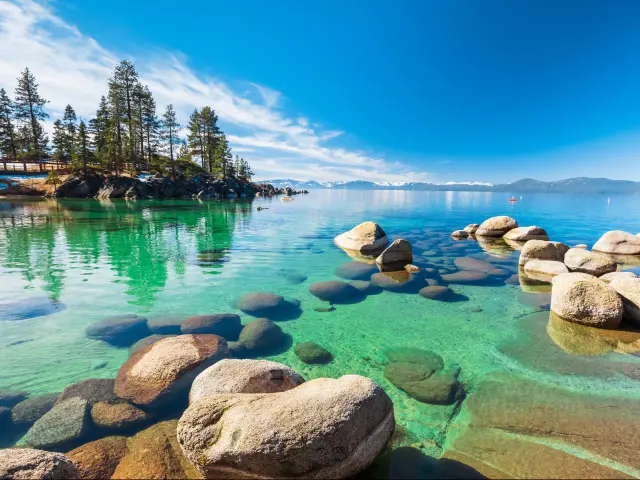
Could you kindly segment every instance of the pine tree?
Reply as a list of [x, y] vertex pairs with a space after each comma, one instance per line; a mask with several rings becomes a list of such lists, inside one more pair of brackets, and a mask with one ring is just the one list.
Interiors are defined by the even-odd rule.
[[148, 159], [147, 158], [147, 163], [151, 163], [152, 159], [157, 154], [158, 135], [160, 123], [156, 114], [156, 104], [148, 87], [146, 85], [143, 90], [142, 115], [142, 120], [145, 137], [144, 141], [146, 142]]
[[178, 151], [177, 160], [187, 162], [191, 162], [192, 160], [192, 154], [185, 141], [186, 140], [182, 140], [180, 143], [180, 150]]
[[191, 114], [187, 128], [188, 128], [188, 132], [187, 139], [191, 154], [199, 158], [202, 166], [206, 170], [210, 171], [212, 170], [207, 168], [207, 163], [205, 157], [204, 128], [200, 112], [195, 108], [192, 114]]
[[84, 172], [87, 173], [87, 165], [91, 158], [93, 154], [90, 148], [90, 143], [88, 130], [85, 122], [81, 119], [78, 129], [76, 140], [75, 153], [76, 151], [76, 158], [82, 162]]
[[121, 96], [121, 100], [123, 108], [123, 114], [128, 132], [128, 141], [126, 151], [127, 158], [131, 160], [131, 165], [135, 170], [136, 166], [137, 153], [135, 148], [137, 135], [135, 122], [134, 99], [134, 91], [138, 83], [138, 74], [133, 64], [123, 59], [115, 68], [113, 75], [112, 80], [117, 86], [117, 91]]
[[115, 175], [118, 176], [119, 170], [123, 165], [123, 145], [126, 139], [125, 124], [126, 122], [124, 114], [126, 107], [125, 97], [122, 92], [122, 83], [114, 76], [110, 79], [109, 86], [108, 102], [109, 108], [109, 117], [111, 120], [109, 124], [110, 129], [107, 138], [107, 150]]
[[216, 150], [218, 146], [220, 134], [221, 133], [217, 123], [218, 118], [214, 110], [207, 106], [204, 106], [200, 113], [202, 125], [204, 145], [204, 155], [207, 161], [208, 172], [212, 172], [220, 167], [216, 163]]
[[71, 105], [67, 105], [64, 112], [62, 123], [64, 130], [64, 150], [65, 152], [64, 161], [70, 162], [75, 154], [77, 122], [77, 117], [75, 112]]
[[218, 137], [215, 152], [215, 164], [220, 173], [221, 173], [222, 179], [226, 179], [228, 166], [233, 160], [233, 157], [227, 140], [225, 135], [222, 132]]
[[99, 106], [96, 112], [96, 118], [89, 120], [89, 129], [93, 139], [93, 145], [97, 159], [102, 163], [107, 164], [109, 163], [108, 150], [108, 143], [110, 123], [110, 116], [109, 108], [106, 97], [102, 96]]
[[166, 109], [163, 115], [160, 135], [165, 143], [165, 148], [170, 158], [172, 171], [172, 180], [175, 181], [176, 175], [174, 156], [174, 148], [177, 144], [177, 137], [180, 126], [176, 118], [176, 114], [172, 104], [169, 104]]
[[3, 87], [0, 91], [0, 155], [3, 157], [4, 169], [5, 171], [7, 167], [6, 157], [10, 157], [15, 164], [17, 161], [17, 142], [15, 128], [12, 121], [14, 113], [14, 107], [13, 103], [6, 93]]
[[[44, 111], [44, 107], [48, 101], [39, 95], [38, 88], [35, 78], [27, 67], [18, 79], [18, 85], [15, 91], [15, 118], [24, 122], [30, 125], [31, 135], [28, 141], [27, 148], [33, 151], [36, 161], [40, 161], [45, 151], [46, 141], [43, 130], [39, 123], [49, 117], [48, 114]], [[25, 172], [27, 168], [25, 160], [24, 166]]]
[[243, 179], [246, 181], [251, 181], [254, 174], [248, 162], [242, 158], [241, 159], [242, 171]]
[[134, 86], [133, 93], [134, 113], [136, 120], [137, 133], [136, 134], [136, 151], [141, 161], [145, 159], [144, 149], [145, 145], [144, 136], [143, 107], [145, 92], [143, 87], [139, 82]]
[[53, 152], [53, 156], [56, 163], [60, 163], [65, 161], [66, 153], [65, 149], [66, 147], [66, 134], [64, 126], [61, 120], [57, 119], [54, 123], [53, 128], [53, 137], [52, 142]]

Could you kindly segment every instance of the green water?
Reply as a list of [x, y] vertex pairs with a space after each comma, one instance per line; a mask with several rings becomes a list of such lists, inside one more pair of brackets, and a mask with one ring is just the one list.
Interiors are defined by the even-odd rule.
[[[70, 384], [88, 378], [112, 378], [128, 356], [128, 351], [85, 337], [84, 327], [108, 315], [177, 313], [187, 315], [235, 312], [235, 298], [249, 291], [268, 291], [301, 301], [301, 317], [278, 323], [294, 342], [314, 341], [331, 351], [335, 359], [327, 365], [309, 366], [300, 362], [292, 350], [268, 357], [291, 366], [308, 378], [356, 373], [370, 377], [381, 384], [394, 401], [397, 422], [407, 430], [411, 443], [436, 456], [444, 446], [451, 419], [459, 413], [457, 407], [422, 404], [404, 393], [384, 379], [385, 350], [398, 347], [416, 347], [437, 352], [448, 366], [460, 365], [460, 380], [469, 394], [481, 378], [491, 372], [516, 372], [548, 384], [561, 385], [577, 391], [639, 396], [638, 380], [627, 373], [640, 365], [640, 358], [612, 352], [596, 356], [571, 355], [557, 346], [546, 333], [548, 294], [526, 294], [516, 285], [454, 285], [455, 291], [468, 297], [468, 301], [449, 303], [424, 299], [418, 295], [384, 292], [351, 305], [339, 305], [333, 312], [317, 312], [313, 308], [326, 306], [307, 291], [314, 282], [337, 279], [333, 270], [351, 259], [333, 244], [333, 237], [365, 220], [377, 221], [391, 238], [404, 237], [413, 243], [416, 265], [451, 268], [455, 256], [474, 256], [516, 273], [518, 252], [485, 252], [476, 241], [455, 242], [449, 238], [450, 232], [494, 215], [509, 214], [522, 224], [545, 226], [553, 240], [592, 245], [602, 233], [613, 228], [640, 232], [640, 197], [579, 197], [556, 195], [532, 195], [511, 206], [508, 202], [509, 194], [452, 192], [342, 191], [317, 191], [285, 204], [275, 199], [230, 202], [160, 201], [141, 202], [77, 200], [0, 200], [0, 301], [46, 296], [61, 303], [54, 314], [22, 320], [0, 321], [0, 387], [27, 391], [32, 394], [58, 392]], [[302, 284], [292, 284], [287, 277], [293, 271], [309, 277]], [[253, 318], [241, 313], [244, 324]], [[257, 206], [269, 207], [258, 213]]]

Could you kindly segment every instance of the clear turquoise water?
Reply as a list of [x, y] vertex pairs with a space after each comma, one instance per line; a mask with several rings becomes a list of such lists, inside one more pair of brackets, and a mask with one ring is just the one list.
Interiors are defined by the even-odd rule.
[[[514, 205], [508, 203], [509, 194], [452, 192], [348, 191], [320, 190], [287, 203], [266, 199], [233, 202], [157, 201], [140, 202], [77, 200], [0, 200], [0, 302], [44, 295], [65, 305], [54, 314], [18, 321], [0, 321], [0, 387], [27, 391], [32, 394], [58, 392], [70, 384], [88, 378], [113, 378], [129, 352], [85, 337], [84, 327], [108, 315], [131, 313], [149, 315], [162, 313], [201, 314], [236, 312], [233, 301], [244, 292], [267, 291], [300, 300], [303, 313], [298, 319], [278, 323], [296, 342], [315, 341], [334, 353], [334, 361], [327, 365], [305, 366], [291, 350], [269, 357], [290, 365], [308, 378], [356, 373], [369, 376], [381, 384], [394, 401], [398, 423], [410, 433], [411, 441], [430, 454], [437, 454], [442, 448], [451, 418], [458, 412], [454, 407], [422, 404], [404, 393], [384, 379], [385, 351], [396, 347], [417, 347], [439, 353], [448, 365], [459, 364], [464, 388], [471, 393], [481, 377], [493, 371], [514, 371], [532, 378], [586, 392], [640, 396], [636, 380], [624, 373], [640, 365], [640, 357], [611, 352], [596, 356], [573, 355], [559, 348], [546, 333], [546, 294], [530, 294], [513, 285], [485, 286], [457, 285], [452, 288], [469, 298], [468, 302], [446, 303], [424, 299], [418, 295], [384, 292], [355, 304], [337, 306], [334, 312], [316, 312], [315, 307], [326, 306], [307, 291], [314, 282], [338, 279], [333, 271], [350, 258], [333, 244], [333, 237], [365, 220], [377, 221], [392, 238], [404, 237], [414, 243], [417, 265], [435, 261], [448, 266], [456, 256], [472, 256], [493, 261], [515, 272], [518, 252], [489, 256], [474, 240], [456, 244], [448, 237], [451, 231], [496, 215], [509, 214], [521, 224], [545, 226], [553, 240], [591, 245], [608, 229], [640, 232], [640, 196], [527, 195]], [[282, 270], [295, 271], [309, 277], [303, 284], [290, 284]], [[422, 242], [435, 244], [423, 255]], [[243, 324], [253, 319], [242, 313]], [[257, 206], [269, 207], [259, 213]]]

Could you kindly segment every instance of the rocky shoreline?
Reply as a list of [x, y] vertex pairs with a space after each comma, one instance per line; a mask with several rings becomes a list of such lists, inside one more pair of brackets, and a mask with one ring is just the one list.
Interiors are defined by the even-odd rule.
[[128, 200], [145, 199], [191, 199], [214, 200], [242, 198], [268, 197], [284, 195], [309, 194], [306, 190], [297, 191], [291, 188], [276, 188], [269, 184], [256, 183], [233, 177], [221, 179], [208, 175], [187, 176], [179, 173], [173, 181], [170, 177], [159, 174], [142, 178], [137, 178], [126, 176], [107, 176], [89, 172], [88, 174], [69, 175], [60, 179], [60, 183], [54, 186], [46, 179], [5, 181], [0, 192], [1, 196], [54, 196], [60, 198], [86, 198], [109, 199], [123, 198]]

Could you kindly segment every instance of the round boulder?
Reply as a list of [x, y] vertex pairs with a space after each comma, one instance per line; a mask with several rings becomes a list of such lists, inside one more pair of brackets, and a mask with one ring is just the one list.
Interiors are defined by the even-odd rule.
[[470, 234], [467, 231], [463, 230], [457, 230], [451, 233], [451, 237], [455, 239], [464, 239], [468, 238]]
[[218, 335], [228, 340], [237, 340], [239, 334], [242, 328], [240, 316], [229, 313], [220, 314], [193, 316], [189, 317], [182, 323], [181, 330], [182, 334], [213, 334]]
[[231, 356], [225, 339], [215, 335], [203, 334], [201, 335], [183, 335], [163, 339], [136, 352], [126, 361], [117, 374], [114, 390], [117, 396], [139, 406], [154, 407], [169, 403], [188, 391], [194, 378], [202, 371], [221, 359]]
[[237, 306], [243, 312], [253, 316], [262, 316], [269, 317], [273, 315], [277, 315], [283, 308], [286, 308], [287, 304], [286, 300], [282, 296], [266, 292], [252, 292], [243, 295], [238, 299]]
[[511, 230], [518, 227], [516, 220], [507, 216], [497, 216], [485, 220], [479, 227], [475, 233], [478, 236], [501, 237]]
[[169, 334], [161, 335], [156, 334], [149, 336], [142, 339], [130, 346], [128, 351], [130, 356], [137, 351], [147, 346], [157, 342], [165, 338], [175, 337], [177, 334]]
[[68, 399], [75, 398], [81, 398], [87, 401], [91, 405], [98, 402], [108, 402], [116, 400], [114, 389], [115, 379], [88, 379], [71, 385], [65, 388], [61, 395], [56, 399], [58, 404]]
[[75, 479], [79, 478], [77, 469], [73, 462], [63, 454], [28, 448], [14, 448], [0, 450], [0, 478], [5, 479], [43, 479], [47, 480], [62, 479]]
[[158, 335], [181, 334], [181, 326], [186, 316], [174, 314], [160, 314], [148, 318], [147, 325], [151, 332]]
[[112, 403], [100, 402], [93, 405], [91, 409], [91, 418], [96, 426], [110, 430], [119, 431], [124, 431], [138, 426], [147, 422], [151, 418], [148, 414], [139, 408], [127, 402], [116, 402]]
[[593, 247], [593, 250], [605, 253], [627, 255], [640, 255], [640, 237], [623, 231], [616, 230], [605, 233], [596, 243]]
[[609, 284], [614, 280], [620, 278], [639, 278], [635, 273], [628, 271], [617, 271], [615, 272], [608, 273], [599, 277], [599, 279]]
[[304, 378], [286, 365], [266, 360], [234, 359], [224, 359], [202, 372], [193, 382], [189, 396], [189, 404], [195, 403], [208, 396], [224, 393], [273, 393], [286, 391], [296, 387], [304, 382]]
[[5, 389], [0, 389], [0, 406], [3, 407], [11, 408], [15, 405], [23, 401], [28, 397], [28, 393], [23, 391], [17, 391]]
[[371, 276], [371, 284], [376, 287], [380, 288], [384, 290], [399, 293], [417, 293], [424, 283], [419, 280], [421, 278], [404, 270], [403, 271], [393, 272], [380, 272]]
[[631, 323], [640, 328], [640, 278], [622, 278], [620, 277], [613, 280], [609, 285], [621, 296], [624, 307], [624, 317]]
[[469, 224], [464, 228], [464, 232], [465, 231], [471, 235], [474, 235], [480, 227], [480, 225], [478, 224]]
[[565, 255], [569, 249], [568, 246], [559, 242], [554, 242], [539, 240], [531, 240], [526, 242], [520, 254], [519, 261], [519, 266], [524, 266], [529, 260], [549, 260], [553, 261], [564, 262]]
[[294, 352], [299, 359], [304, 363], [309, 364], [325, 364], [331, 362], [333, 355], [323, 347], [314, 342], [303, 342], [295, 345]]
[[284, 341], [285, 336], [281, 328], [276, 324], [270, 320], [263, 318], [252, 321], [244, 326], [240, 334], [238, 342], [245, 350], [252, 353], [268, 351], [278, 347]]
[[572, 248], [567, 251], [564, 258], [564, 262], [571, 272], [576, 272], [585, 273], [596, 276], [600, 276], [607, 273], [615, 272], [617, 268], [617, 263], [606, 256], [586, 250], [577, 248]]
[[473, 257], [458, 257], [454, 259], [454, 265], [461, 270], [475, 271], [487, 273], [497, 267], [493, 264]]
[[309, 289], [310, 293], [321, 300], [329, 302], [333, 304], [341, 304], [350, 303], [362, 299], [362, 293], [357, 289], [348, 283], [340, 281], [326, 281], [313, 284]]
[[569, 270], [565, 264], [559, 261], [543, 260], [529, 260], [524, 267], [524, 271], [530, 279], [551, 282], [552, 278], [560, 274], [569, 273]]
[[76, 465], [80, 479], [107, 479], [111, 478], [118, 464], [125, 455], [127, 451], [127, 438], [123, 436], [110, 436], [94, 441], [85, 444], [67, 453], [67, 457]]
[[623, 304], [617, 292], [610, 286], [593, 276], [582, 273], [566, 273], [554, 277], [552, 285], [551, 310], [563, 319], [577, 323], [600, 328], [618, 328], [623, 315]]
[[335, 237], [334, 241], [337, 246], [343, 249], [351, 251], [361, 255], [371, 257], [379, 255], [385, 249], [389, 243], [387, 236], [380, 226], [373, 222], [364, 222], [351, 230]]
[[413, 257], [411, 244], [406, 239], [397, 239], [376, 258], [376, 263], [381, 271], [396, 271], [403, 270], [405, 265], [413, 263]]
[[147, 318], [133, 314], [125, 315], [110, 316], [88, 326], [85, 331], [86, 335], [91, 338], [103, 341], [115, 346], [129, 346], [141, 339], [151, 334], [147, 324]]
[[420, 296], [428, 299], [441, 301], [448, 302], [457, 301], [467, 299], [467, 297], [458, 294], [454, 291], [448, 287], [444, 286], [427, 286], [429, 287], [422, 288], [419, 292]]
[[368, 280], [372, 274], [378, 271], [377, 267], [373, 264], [369, 264], [361, 262], [351, 261], [340, 266], [334, 271], [335, 275], [341, 278], [349, 280]]
[[351, 285], [365, 295], [372, 295], [380, 293], [382, 290], [379, 286], [373, 285], [370, 281], [360, 280], [354, 280], [349, 282], [350, 286]]
[[359, 473], [370, 465], [384, 448], [394, 429], [393, 404], [382, 388], [369, 379], [355, 375], [347, 375], [339, 379], [321, 378], [309, 381], [287, 392], [263, 394], [223, 394], [207, 397], [189, 407], [180, 419], [178, 426], [178, 440], [186, 455], [205, 478], [347, 478]]
[[21, 402], [14, 406], [11, 413], [13, 423], [17, 425], [31, 425], [49, 411], [54, 405], [60, 394], [49, 394], [41, 395], [29, 398]]
[[539, 240], [543, 240], [548, 241], [549, 239], [548, 235], [545, 229], [541, 227], [533, 226], [528, 226], [526, 227], [518, 227], [511, 230], [504, 234], [503, 238], [506, 240], [518, 241]]
[[447, 283], [458, 284], [475, 284], [484, 282], [490, 278], [488, 273], [477, 271], [466, 270], [462, 270], [454, 273], [443, 274], [441, 278]]

